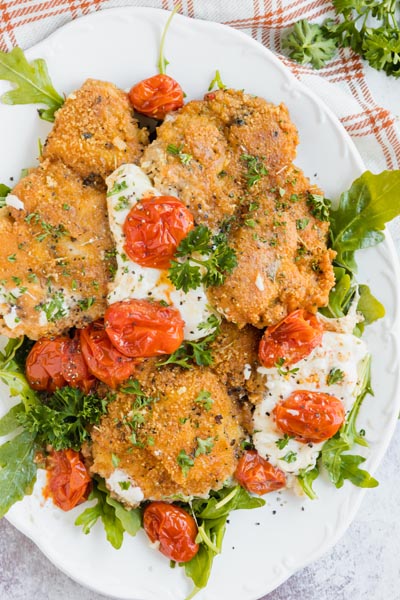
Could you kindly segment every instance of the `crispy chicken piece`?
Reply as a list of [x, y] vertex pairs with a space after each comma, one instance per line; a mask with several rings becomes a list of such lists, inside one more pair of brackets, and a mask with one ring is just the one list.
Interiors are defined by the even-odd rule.
[[236, 250], [238, 265], [222, 286], [208, 290], [209, 302], [229, 320], [242, 327], [248, 324], [261, 328], [276, 322], [292, 310], [303, 308], [314, 312], [327, 303], [329, 291], [334, 283], [332, 263], [333, 253], [327, 249], [328, 223], [317, 220], [308, 204], [308, 193], [323, 193], [308, 181], [301, 171], [293, 166], [298, 140], [297, 132], [284, 105], [275, 106], [262, 99], [233, 90], [208, 93], [203, 101], [190, 102], [178, 112], [168, 118], [158, 129], [158, 137], [145, 151], [141, 164], [162, 193], [177, 195], [194, 214], [196, 221], [216, 229], [222, 225], [229, 230], [229, 244]]
[[269, 168], [275, 171], [292, 162], [295, 155], [298, 138], [296, 129], [290, 120], [287, 109], [284, 105], [275, 106], [260, 98], [234, 90], [228, 90], [209, 93], [203, 101], [191, 101], [179, 111], [169, 116], [157, 130], [157, 139], [145, 150], [141, 163], [143, 169], [154, 182], [155, 187], [164, 194], [177, 196], [194, 214], [196, 222], [217, 230], [223, 220], [234, 214], [246, 192], [246, 182], [242, 176], [247, 163], [243, 157], [250, 153], [265, 157]]
[[113, 242], [109, 229], [107, 214], [104, 177], [124, 162], [137, 162], [147, 141], [147, 131], [139, 129], [126, 94], [110, 83], [88, 80], [82, 88], [71, 94], [57, 114], [54, 126], [46, 142], [40, 166], [32, 171], [17, 184], [8, 200], [11, 205], [0, 211], [0, 229], [4, 238], [0, 254], [0, 332], [11, 338], [25, 334], [34, 339], [47, 335], [56, 335], [74, 326], [81, 327], [103, 315], [106, 307], [107, 283], [110, 276]]
[[139, 129], [137, 122], [133, 117], [133, 109], [129, 102], [127, 94], [111, 83], [88, 79], [80, 89], [72, 93], [66, 100], [62, 108], [57, 112], [54, 126], [47, 139], [43, 151], [43, 158], [59, 159], [72, 168], [83, 178], [86, 185], [103, 185], [103, 179], [123, 163], [137, 163], [148, 140], [148, 133], [146, 129]]
[[0, 215], [0, 230], [2, 237], [0, 252], [0, 332], [9, 337], [17, 337], [25, 334], [32, 339], [57, 334], [73, 326], [82, 326], [104, 314], [110, 263], [105, 254], [114, 247], [108, 228], [104, 194], [90, 187], [83, 186], [80, 178], [71, 170], [60, 162], [44, 161], [39, 168], [35, 169], [18, 183], [12, 192], [18, 208], [8, 206], [2, 209]]
[[322, 194], [322, 192], [310, 183], [300, 170], [292, 165], [279, 174], [264, 176], [249, 193], [246, 206], [242, 214], [233, 225], [229, 237], [229, 244], [235, 248], [238, 258], [238, 266], [220, 287], [209, 288], [208, 294], [211, 304], [227, 318], [242, 327], [249, 323], [256, 327], [262, 328], [275, 323], [295, 309], [302, 308], [312, 312], [327, 304], [330, 290], [335, 283], [332, 263], [335, 253], [327, 248], [328, 222], [320, 220], [314, 216], [308, 202], [310, 194]]
[[100, 427], [92, 431], [92, 471], [109, 480], [115, 468], [112, 462], [112, 453], [119, 458], [118, 468], [128, 475], [132, 484], [140, 487], [146, 499], [160, 499], [179, 493], [189, 496], [207, 494], [210, 489], [219, 489], [236, 468], [239, 445], [243, 435], [234, 406], [217, 376], [207, 368], [198, 368], [188, 371], [172, 367], [156, 370], [151, 360], [138, 375], [143, 393], [156, 400], [140, 411], [143, 416], [133, 438], [131, 423], [137, 419], [137, 410], [134, 406], [136, 395], [118, 394], [117, 400], [109, 406], [108, 415], [102, 419]]

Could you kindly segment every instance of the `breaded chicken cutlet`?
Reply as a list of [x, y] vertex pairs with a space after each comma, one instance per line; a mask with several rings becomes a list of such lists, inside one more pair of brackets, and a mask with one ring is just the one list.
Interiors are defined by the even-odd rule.
[[[137, 374], [141, 395], [122, 393], [108, 406], [108, 413], [102, 420], [100, 426], [93, 429], [91, 451], [91, 472], [105, 478], [107, 484], [117, 497], [130, 504], [118, 486], [118, 476], [128, 475], [132, 488], [139, 487], [144, 499], [160, 500], [177, 494], [188, 495], [207, 495], [210, 489], [219, 490], [235, 470], [243, 436], [236, 409], [225, 388], [216, 375], [209, 368], [196, 368], [192, 370], [183, 370], [178, 367], [168, 367], [158, 370], [152, 361], [145, 361]], [[118, 462], [118, 470], [115, 472], [115, 456]]]
[[238, 265], [222, 286], [208, 289], [210, 303], [229, 320], [243, 328], [247, 323], [261, 328], [277, 321], [296, 308], [304, 308], [313, 312], [327, 303], [329, 291], [334, 283], [332, 263], [333, 253], [327, 249], [328, 223], [318, 219], [309, 198], [322, 193], [292, 163], [295, 157], [298, 135], [284, 105], [275, 106], [260, 98], [233, 89], [207, 94], [203, 101], [191, 101], [179, 111], [169, 116], [157, 131], [157, 138], [144, 152], [141, 165], [161, 193], [177, 195], [195, 216], [196, 223], [206, 225], [215, 230], [222, 228], [228, 231], [228, 243], [236, 251]]
[[147, 140], [147, 133], [139, 129], [125, 93], [109, 83], [88, 80], [79, 91], [74, 92], [56, 114], [55, 125], [46, 142], [40, 166], [34, 169], [16, 185], [0, 213], [0, 229], [3, 241], [0, 250], [0, 332], [9, 337], [18, 337], [24, 334], [33, 339], [48, 335], [56, 335], [74, 326], [82, 327], [103, 315], [106, 307], [107, 283], [110, 277], [113, 243], [109, 229], [107, 214], [104, 177], [123, 162], [137, 162]]

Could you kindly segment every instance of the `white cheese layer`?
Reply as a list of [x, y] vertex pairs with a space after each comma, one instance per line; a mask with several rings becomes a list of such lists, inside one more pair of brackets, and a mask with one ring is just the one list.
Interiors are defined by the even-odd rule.
[[[358, 367], [367, 354], [366, 344], [360, 339], [351, 334], [346, 333], [324, 332], [321, 346], [314, 349], [310, 355], [289, 368], [299, 368], [296, 373], [283, 375], [275, 368], [269, 368], [259, 367], [258, 372], [266, 376], [265, 384], [266, 391], [262, 402], [256, 407], [253, 417], [255, 434], [253, 438], [254, 444], [259, 454], [286, 473], [298, 474], [300, 469], [309, 469], [315, 465], [319, 452], [324, 442], [317, 444], [305, 444], [292, 439], [281, 449], [275, 443], [283, 439], [284, 434], [276, 427], [272, 412], [277, 403], [284, 400], [293, 392], [300, 390], [316, 391], [330, 394], [341, 400], [347, 413], [350, 410], [360, 390]], [[332, 369], [340, 369], [344, 375], [342, 380], [331, 385], [327, 385], [327, 378]]]
[[150, 180], [140, 168], [135, 165], [127, 164], [114, 171], [107, 179], [108, 195], [107, 199], [110, 228], [114, 238], [116, 246], [117, 271], [114, 280], [109, 287], [108, 304], [129, 299], [146, 299], [167, 302], [179, 311], [185, 324], [184, 335], [185, 340], [195, 340], [203, 337], [210, 333], [211, 329], [198, 329], [199, 324], [206, 322], [212, 313], [210, 309], [204, 287], [200, 286], [194, 290], [190, 290], [186, 293], [181, 290], [177, 290], [168, 279], [166, 270], [140, 266], [129, 258], [124, 250], [125, 240], [123, 225], [132, 207], [140, 200], [147, 197], [161, 195], [151, 184]]
[[133, 508], [139, 505], [144, 499], [144, 495], [142, 490], [129, 476], [123, 469], [116, 469], [106, 480], [107, 487], [120, 499]]

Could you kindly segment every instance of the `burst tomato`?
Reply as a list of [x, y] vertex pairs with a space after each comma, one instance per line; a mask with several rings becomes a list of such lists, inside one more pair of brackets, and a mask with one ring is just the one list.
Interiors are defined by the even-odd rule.
[[61, 336], [54, 338], [42, 338], [35, 343], [28, 356], [26, 362], [26, 377], [31, 388], [40, 391], [45, 391], [52, 392], [59, 388], [69, 385], [72, 387], [78, 387], [88, 392], [94, 382], [94, 378], [90, 374], [82, 355], [78, 338], [71, 339], [65, 336]]
[[326, 440], [332, 437], [339, 429], [343, 423], [345, 418], [345, 411], [342, 402], [337, 398], [325, 393], [300, 390], [291, 394], [287, 399], [280, 403], [274, 408], [273, 412], [277, 426], [283, 432], [294, 437], [299, 441], [305, 443], [318, 443]]
[[281, 489], [286, 486], [286, 479], [285, 474], [259, 455], [257, 451], [253, 450], [249, 450], [244, 453], [240, 459], [235, 473], [235, 477], [242, 487], [255, 494], [259, 495], [263, 495], [267, 493]]
[[122, 354], [114, 347], [105, 331], [104, 324], [102, 321], [97, 321], [80, 331], [80, 339], [83, 356], [92, 375], [112, 388], [114, 388], [127, 379], [134, 373], [137, 361]]
[[43, 494], [50, 496], [55, 504], [64, 511], [69, 511], [77, 505], [86, 500], [90, 490], [91, 479], [83, 462], [79, 453], [69, 449], [61, 451], [52, 451], [47, 460], [48, 482]]
[[158, 74], [142, 81], [133, 86], [129, 92], [129, 98], [131, 103], [137, 112], [156, 119], [163, 119], [167, 113], [178, 109], [183, 106], [183, 91], [179, 84], [172, 78], [164, 74]]
[[182, 344], [184, 333], [184, 322], [176, 309], [164, 306], [157, 302], [150, 302], [146, 300], [132, 300], [116, 302], [107, 309], [105, 315], [105, 324], [106, 332], [114, 346], [125, 356], [143, 358], [172, 353]]
[[161, 196], [141, 200], [131, 210], [125, 221], [123, 229], [126, 237], [125, 251], [131, 259], [142, 266], [165, 269], [169, 268], [170, 262], [174, 255], [179, 244], [194, 226], [194, 219], [189, 210], [176, 198], [169, 196]]
[[280, 359], [284, 359], [285, 366], [292, 365], [307, 356], [322, 341], [323, 329], [322, 325], [314, 315], [302, 309], [300, 309], [291, 313], [275, 325], [268, 327], [265, 331], [259, 346], [259, 357], [260, 361], [264, 366], [269, 368], [274, 366]]
[[146, 507], [143, 517], [143, 526], [148, 536], [152, 543], [159, 541], [159, 551], [170, 559], [179, 562], [186, 562], [192, 559], [198, 552], [199, 546], [195, 541], [198, 532], [196, 524], [192, 516], [187, 513], [184, 509], [164, 502], [153, 502]]

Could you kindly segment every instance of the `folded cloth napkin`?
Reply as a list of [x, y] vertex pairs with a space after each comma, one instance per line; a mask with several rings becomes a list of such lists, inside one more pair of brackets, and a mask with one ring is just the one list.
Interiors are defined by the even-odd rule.
[[[177, 4], [181, 5], [180, 12], [190, 17], [222, 22], [248, 34], [274, 52], [308, 88], [312, 89], [335, 113], [351, 136], [367, 167], [374, 172], [400, 168], [400, 129], [397, 116], [376, 103], [373, 96], [375, 90], [382, 98], [382, 90], [388, 106], [395, 107], [396, 98], [400, 98], [400, 81], [373, 70], [349, 49], [344, 49], [324, 68], [318, 71], [296, 64], [281, 54], [281, 33], [304, 17], [316, 23], [334, 15], [332, 2], [321, 0], [184, 0], [85, 0], [3, 0], [0, 4], [0, 49], [9, 50], [16, 45], [26, 48], [37, 42], [68, 21], [98, 10], [122, 6], [147, 6], [171, 10]], [[400, 218], [390, 226], [400, 254]]]

